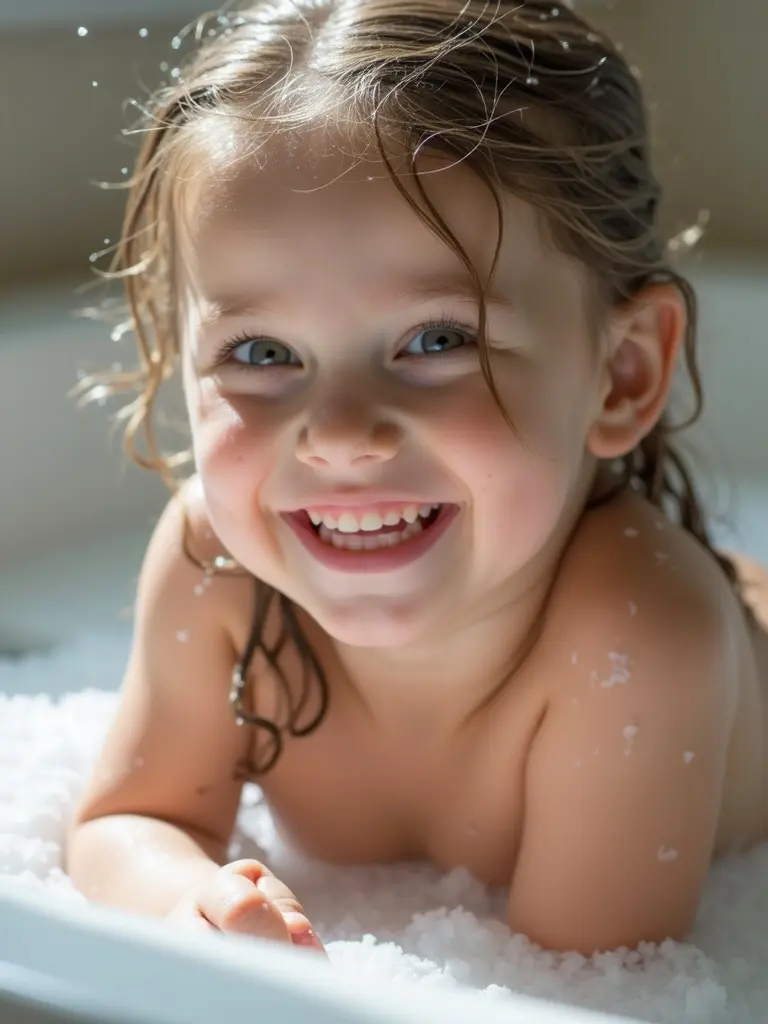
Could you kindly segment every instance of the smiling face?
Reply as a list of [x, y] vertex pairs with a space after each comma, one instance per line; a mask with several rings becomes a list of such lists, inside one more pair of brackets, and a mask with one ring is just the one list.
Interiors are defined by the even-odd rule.
[[[265, 168], [249, 165], [207, 190], [191, 235], [183, 304], [184, 382], [195, 456], [212, 525], [223, 544], [243, 566], [305, 608], [330, 635], [349, 645], [386, 647], [408, 644], [477, 619], [519, 598], [552, 561], [583, 501], [592, 468], [584, 441], [599, 406], [595, 343], [587, 331], [586, 272], [544, 240], [532, 210], [510, 196], [506, 200], [504, 241], [488, 307], [488, 342], [495, 383], [516, 430], [505, 421], [482, 374], [477, 343], [478, 315], [469, 277], [456, 255], [419, 220], [378, 162], [354, 162], [336, 152], [309, 149], [299, 156], [273, 151]], [[352, 515], [395, 513], [406, 506], [443, 504], [441, 518], [415, 538], [419, 552], [387, 561], [380, 550], [353, 554], [354, 564], [320, 556], [306, 516], [285, 516], [299, 509], [339, 516], [350, 501]], [[428, 194], [487, 281], [496, 242], [497, 209], [484, 186], [467, 168], [435, 155], [421, 165]]]

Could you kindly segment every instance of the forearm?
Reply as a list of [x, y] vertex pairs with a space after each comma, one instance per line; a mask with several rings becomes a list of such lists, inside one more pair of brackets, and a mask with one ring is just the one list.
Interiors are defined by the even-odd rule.
[[67, 843], [66, 868], [75, 885], [90, 900], [153, 916], [164, 916], [192, 886], [208, 877], [227, 861], [226, 848], [208, 837], [158, 819], [131, 815], [113, 815], [87, 821], [74, 827]]

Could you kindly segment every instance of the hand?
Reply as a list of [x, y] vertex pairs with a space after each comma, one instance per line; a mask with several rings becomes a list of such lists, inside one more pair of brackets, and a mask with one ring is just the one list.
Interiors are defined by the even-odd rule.
[[257, 860], [242, 859], [223, 866], [184, 896], [167, 915], [166, 919], [181, 926], [257, 937], [307, 946], [327, 955], [295, 896], [270, 870]]

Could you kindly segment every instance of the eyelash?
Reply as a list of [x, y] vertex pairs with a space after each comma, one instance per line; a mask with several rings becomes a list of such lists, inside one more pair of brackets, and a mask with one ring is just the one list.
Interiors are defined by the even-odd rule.
[[[215, 366], [223, 363], [241, 345], [252, 342], [276, 340], [269, 336], [257, 335], [244, 331], [221, 344], [215, 356]], [[415, 330], [413, 336], [432, 330], [448, 329], [467, 335], [472, 343], [476, 343], [476, 339], [473, 333], [468, 327], [457, 322], [448, 317], [432, 320], [419, 325]], [[268, 369], [274, 367], [267, 367], [261, 368], [256, 365], [244, 363], [235, 363], [238, 367], [249, 370]], [[409, 358], [431, 358], [427, 355], [416, 356], [410, 354]]]

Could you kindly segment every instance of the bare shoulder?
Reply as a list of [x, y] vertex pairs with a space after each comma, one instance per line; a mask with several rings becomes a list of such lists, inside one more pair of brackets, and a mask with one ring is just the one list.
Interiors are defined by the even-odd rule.
[[[79, 821], [107, 814], [130, 813], [152, 816], [188, 825], [224, 842], [234, 822], [241, 786], [236, 780], [235, 764], [247, 753], [247, 735], [237, 727], [228, 704], [229, 684], [237, 656], [232, 636], [233, 609], [248, 591], [247, 580], [209, 574], [202, 566], [223, 553], [211, 531], [193, 480], [170, 500], [158, 522], [148, 546], [139, 580], [132, 644], [116, 715], [77, 815]], [[188, 544], [200, 559], [200, 566], [185, 553], [185, 530]]]
[[694, 920], [715, 846], [735, 703], [732, 681], [745, 626], [743, 612], [718, 564], [692, 540], [633, 495], [586, 514], [564, 558], [534, 659], [546, 693], [546, 708], [526, 763], [526, 809], [521, 846], [510, 893], [510, 924], [549, 948], [591, 951], [686, 936]]
[[656, 509], [632, 492], [585, 514], [564, 557], [551, 600], [546, 630], [555, 638], [561, 636], [603, 651], [617, 663], [617, 644], [623, 641], [637, 647], [647, 646], [646, 656], [661, 659], [677, 656], [688, 659], [693, 674], [698, 663], [711, 664], [715, 655], [726, 676], [737, 660], [739, 640], [746, 639], [744, 610], [720, 565], [691, 535], [672, 524]]

